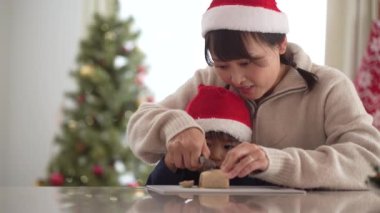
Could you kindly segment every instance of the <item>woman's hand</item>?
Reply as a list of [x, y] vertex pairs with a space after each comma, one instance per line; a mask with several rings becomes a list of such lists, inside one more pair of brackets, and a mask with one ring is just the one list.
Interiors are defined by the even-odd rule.
[[186, 168], [192, 171], [198, 170], [201, 166], [199, 162], [199, 158], [201, 154], [208, 158], [210, 154], [209, 148], [207, 146], [206, 140], [204, 135], [200, 129], [196, 128], [189, 128], [179, 133], [174, 137], [167, 143], [167, 151], [165, 159], [165, 163], [168, 165], [173, 165], [177, 168], [181, 169]]
[[265, 153], [258, 145], [246, 142], [242, 142], [227, 153], [225, 158], [221, 166], [222, 171], [228, 174], [228, 177], [231, 179], [236, 177], [240, 177], [240, 178], [244, 177], [253, 172], [265, 171], [269, 167], [269, 162], [267, 157]]

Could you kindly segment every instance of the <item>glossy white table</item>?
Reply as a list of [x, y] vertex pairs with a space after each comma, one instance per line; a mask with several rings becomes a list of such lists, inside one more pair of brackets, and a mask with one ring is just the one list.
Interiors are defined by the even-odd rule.
[[351, 213], [380, 212], [380, 196], [377, 195], [370, 191], [309, 191], [305, 194], [285, 195], [260, 195], [242, 196], [223, 194], [225, 195], [174, 195], [166, 196], [147, 191], [143, 188], [103, 187], [75, 187], [71, 188], [39, 187], [0, 187], [0, 213], [22, 213], [26, 212], [31, 213], [55, 213], [68, 212], [72, 213], [123, 212], [155, 212], [224, 212], [228, 213], [261, 212], [275, 213], [322, 212], [324, 213], [333, 212]]

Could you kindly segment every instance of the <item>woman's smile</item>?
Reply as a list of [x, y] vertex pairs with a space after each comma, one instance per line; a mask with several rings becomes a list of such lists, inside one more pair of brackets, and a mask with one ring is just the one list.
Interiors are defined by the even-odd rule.
[[253, 93], [255, 89], [255, 85], [253, 85], [249, 86], [239, 87], [237, 88], [240, 94], [246, 96]]

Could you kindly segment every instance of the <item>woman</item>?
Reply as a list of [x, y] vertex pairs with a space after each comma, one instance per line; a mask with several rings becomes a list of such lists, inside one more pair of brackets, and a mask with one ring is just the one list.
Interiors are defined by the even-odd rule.
[[231, 178], [251, 176], [274, 184], [307, 189], [313, 188], [336, 189], [366, 189], [365, 180], [372, 171], [372, 165], [380, 165], [380, 134], [372, 125], [372, 118], [366, 112], [350, 79], [334, 68], [313, 64], [309, 57], [299, 46], [287, 42], [288, 25], [286, 15], [278, 9], [274, 0], [242, 0], [238, 1], [226, 0], [214, 0], [202, 18], [202, 33], [205, 39], [205, 58], [210, 67], [200, 70], [173, 94], [157, 104], [142, 104], [129, 121], [127, 129], [128, 141], [134, 153], [143, 160], [150, 163], [155, 163], [165, 154], [171, 159], [176, 168], [185, 168], [196, 171], [200, 166], [198, 160], [200, 155], [209, 156], [209, 150], [206, 144], [204, 131], [184, 110], [189, 101], [196, 95], [198, 84], [228, 87], [250, 103], [253, 135], [251, 141], [242, 143], [230, 150], [220, 168]]

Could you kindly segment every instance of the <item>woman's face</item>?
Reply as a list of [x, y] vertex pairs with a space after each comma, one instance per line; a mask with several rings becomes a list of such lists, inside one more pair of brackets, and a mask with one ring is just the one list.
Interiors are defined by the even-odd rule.
[[285, 74], [285, 66], [280, 64], [280, 54], [285, 53], [287, 42], [285, 38], [281, 44], [274, 47], [269, 46], [250, 37], [245, 41], [248, 52], [251, 56], [251, 59], [241, 59], [226, 61], [222, 61], [217, 58], [211, 53], [212, 58], [214, 62], [214, 69], [224, 82], [231, 85], [237, 89], [242, 97], [252, 100], [256, 100], [264, 96], [265, 94], [276, 86]]

